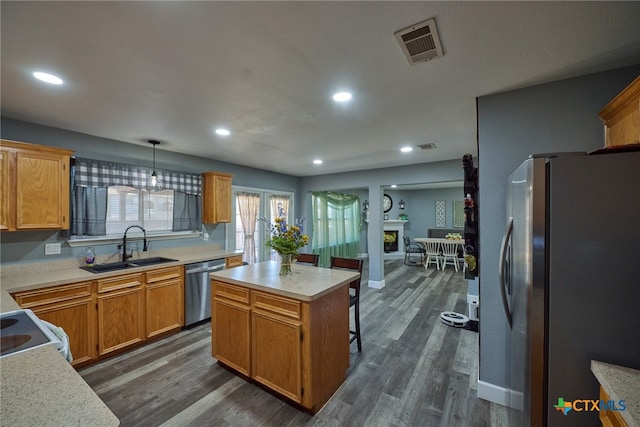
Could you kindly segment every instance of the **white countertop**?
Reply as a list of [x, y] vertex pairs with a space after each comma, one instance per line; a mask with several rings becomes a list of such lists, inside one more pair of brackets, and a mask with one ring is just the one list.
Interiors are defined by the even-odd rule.
[[272, 293], [305, 301], [312, 301], [324, 295], [341, 286], [351, 282], [359, 277], [359, 273], [354, 271], [316, 267], [307, 265], [292, 265], [293, 274], [288, 276], [279, 276], [279, 262], [273, 261], [268, 261], [210, 273], [211, 279], [218, 279], [222, 281], [258, 290], [262, 290]]
[[[115, 416], [68, 362], [51, 346], [44, 346], [0, 358], [1, 388], [0, 424], [16, 426], [20, 425], [39, 426], [118, 426], [120, 421]], [[15, 310], [19, 307], [10, 294], [19, 291], [38, 289], [59, 285], [93, 280], [119, 274], [115, 272], [96, 274], [80, 269], [80, 260], [68, 259], [59, 261], [1, 266], [0, 274], [0, 313]], [[198, 246], [144, 253], [144, 257], [162, 256], [180, 260], [179, 261], [144, 267], [126, 269], [126, 274], [157, 268], [223, 258], [242, 253], [235, 251], [208, 249]]]
[[4, 426], [119, 426], [119, 420], [89, 386], [52, 346], [46, 346], [1, 358], [1, 377], [0, 390], [2, 398], [1, 407], [2, 417], [0, 421]]
[[638, 427], [640, 420], [640, 370], [620, 366], [593, 360], [591, 362], [591, 370], [611, 399], [616, 402], [624, 399], [626, 408], [619, 413], [626, 422], [629, 427]]
[[[53, 286], [93, 280], [116, 275], [134, 273], [156, 268], [172, 266], [223, 258], [243, 253], [239, 251], [233, 251], [217, 249], [204, 249], [200, 246], [189, 247], [143, 252], [135, 259], [159, 256], [176, 259], [179, 261], [134, 268], [129, 268], [125, 271], [102, 273], [97, 274], [81, 269], [82, 261], [74, 259], [67, 259], [58, 261], [22, 264], [2, 265], [0, 271], [0, 313], [20, 308], [8, 293], [44, 288]], [[110, 259], [104, 262], [119, 261], [115, 259]]]

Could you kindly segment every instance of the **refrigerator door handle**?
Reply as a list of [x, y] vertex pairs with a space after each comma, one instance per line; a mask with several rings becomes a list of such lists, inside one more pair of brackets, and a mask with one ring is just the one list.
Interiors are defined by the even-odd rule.
[[499, 264], [499, 270], [500, 288], [503, 306], [508, 323], [510, 328], [512, 328], [512, 315], [510, 311], [507, 299], [507, 273], [508, 275], [507, 266], [507, 253], [513, 229], [513, 217], [509, 217], [505, 233], [502, 240]]

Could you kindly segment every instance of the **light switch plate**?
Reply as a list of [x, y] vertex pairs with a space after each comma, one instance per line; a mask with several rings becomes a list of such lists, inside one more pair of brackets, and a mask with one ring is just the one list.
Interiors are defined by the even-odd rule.
[[51, 255], [60, 254], [61, 252], [61, 244], [59, 243], [51, 243], [49, 244], [45, 244], [45, 255]]

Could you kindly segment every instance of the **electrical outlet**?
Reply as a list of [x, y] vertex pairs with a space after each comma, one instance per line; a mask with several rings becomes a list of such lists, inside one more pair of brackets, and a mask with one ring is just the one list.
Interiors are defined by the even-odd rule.
[[209, 233], [203, 233], [202, 237], [204, 239], [202, 240], [208, 241], [209, 239]]
[[60, 254], [61, 252], [61, 244], [59, 243], [51, 243], [49, 244], [45, 244], [45, 255], [51, 255]]

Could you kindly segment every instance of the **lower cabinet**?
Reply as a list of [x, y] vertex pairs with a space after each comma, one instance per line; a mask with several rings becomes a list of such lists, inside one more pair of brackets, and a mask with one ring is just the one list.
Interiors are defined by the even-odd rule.
[[[628, 426], [626, 422], [622, 417], [619, 411], [607, 410], [601, 410], [599, 413], [599, 418], [603, 427], [623, 427]], [[611, 402], [610, 397], [601, 385], [600, 388], [600, 400], [606, 402]]]
[[145, 294], [146, 299], [145, 303], [146, 317], [146, 338], [151, 338], [157, 335], [182, 327], [184, 324], [184, 266], [177, 266], [152, 270], [145, 273], [145, 285], [146, 289]]
[[73, 284], [31, 291], [21, 292], [14, 294], [15, 301], [23, 308], [32, 310], [39, 318], [62, 328], [68, 336], [70, 348], [73, 357], [72, 366], [85, 364], [97, 357], [96, 316], [94, 282], [82, 282]]
[[220, 362], [251, 378], [312, 412], [318, 411], [344, 381], [349, 364], [349, 307], [348, 284], [312, 301], [303, 301], [212, 279], [212, 355]]
[[144, 305], [144, 290], [142, 284], [142, 275], [138, 273], [97, 280], [98, 294], [97, 298], [98, 306], [98, 351], [101, 356], [145, 340], [144, 318], [145, 314]]
[[301, 353], [302, 327], [300, 322], [257, 310], [252, 312], [252, 340], [253, 350], [252, 354], [253, 378], [257, 381], [265, 385], [298, 403], [302, 403], [303, 388], [302, 383], [302, 366]]
[[96, 280], [51, 287], [37, 290], [18, 292], [12, 295], [21, 308], [32, 310], [39, 318], [62, 328], [68, 336], [74, 366], [84, 366], [114, 352], [171, 331], [180, 329], [184, 324], [184, 266], [158, 268], [139, 273], [119, 275]]
[[245, 288], [213, 280], [212, 285], [212, 324], [216, 326], [212, 333], [212, 355], [221, 362], [231, 367], [246, 376], [250, 376], [251, 349], [249, 290]]

